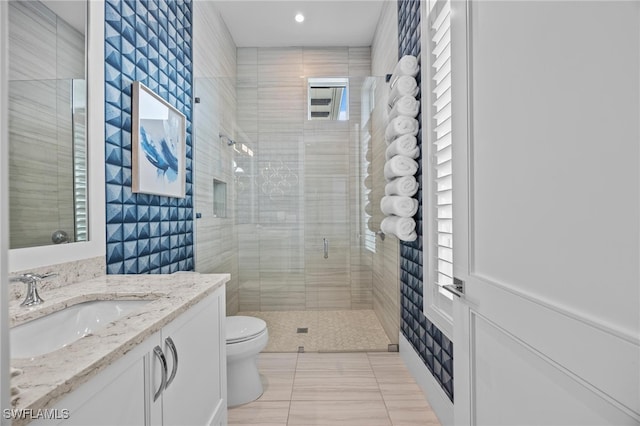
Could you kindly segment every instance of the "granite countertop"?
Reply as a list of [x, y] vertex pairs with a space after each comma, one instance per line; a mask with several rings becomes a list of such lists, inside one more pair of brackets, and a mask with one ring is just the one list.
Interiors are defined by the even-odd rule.
[[[78, 303], [97, 300], [149, 300], [150, 302], [91, 334], [80, 339], [65, 347], [38, 357], [11, 360], [12, 408], [18, 410], [31, 410], [35, 413], [40, 409], [50, 408], [68, 393], [76, 389], [191, 307], [229, 281], [230, 274], [172, 274], [168, 275], [108, 275], [42, 292], [41, 297], [46, 301], [35, 307], [27, 308], [18, 306], [21, 301], [12, 301], [9, 307], [11, 327], [18, 325]], [[25, 424], [30, 421], [18, 418], [13, 421], [14, 426]]]

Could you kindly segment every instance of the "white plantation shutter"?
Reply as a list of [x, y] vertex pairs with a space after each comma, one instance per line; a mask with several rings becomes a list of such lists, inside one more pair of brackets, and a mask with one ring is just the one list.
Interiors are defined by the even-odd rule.
[[[453, 284], [452, 189], [452, 133], [451, 98], [451, 44], [450, 21], [450, 5], [449, 0], [444, 0], [437, 3], [432, 12], [435, 16], [430, 29], [431, 49], [431, 99], [432, 105], [431, 109], [433, 132], [432, 140], [433, 144], [432, 157], [433, 170], [431, 175], [434, 182], [430, 202], [435, 206], [432, 210], [432, 224], [431, 252], [434, 257], [432, 265], [432, 278], [438, 287], [437, 299], [444, 297], [451, 299], [451, 294], [440, 287], [444, 285]], [[450, 307], [446, 300], [436, 300], [434, 304], [447, 312]]]

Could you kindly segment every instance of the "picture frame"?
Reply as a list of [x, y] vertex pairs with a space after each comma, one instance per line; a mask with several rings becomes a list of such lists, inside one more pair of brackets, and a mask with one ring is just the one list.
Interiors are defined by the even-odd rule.
[[139, 81], [133, 81], [132, 86], [132, 192], [165, 196], [179, 198], [185, 198], [186, 176], [186, 116], [179, 111]]

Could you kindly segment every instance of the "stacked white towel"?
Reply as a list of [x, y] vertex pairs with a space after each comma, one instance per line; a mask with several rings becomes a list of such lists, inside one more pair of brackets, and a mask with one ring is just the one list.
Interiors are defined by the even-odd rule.
[[418, 163], [414, 160], [410, 158], [400, 155], [395, 156], [385, 163], [384, 170], [385, 179], [389, 181], [397, 177], [415, 175], [418, 170]]
[[416, 79], [419, 69], [418, 59], [413, 56], [407, 55], [402, 57], [395, 67], [391, 76], [391, 90], [389, 96], [389, 121], [385, 131], [385, 138], [388, 145], [385, 154], [386, 162], [384, 168], [384, 175], [388, 182], [385, 187], [385, 195], [380, 202], [381, 212], [387, 216], [380, 224], [380, 228], [383, 233], [394, 235], [402, 241], [415, 241], [417, 237], [415, 220], [411, 218], [416, 214], [419, 208], [419, 204], [417, 200], [411, 197], [417, 193], [419, 185], [414, 175], [418, 172], [419, 164], [414, 160], [420, 156], [420, 150], [417, 144], [416, 136], [419, 131], [419, 122], [415, 119], [420, 109], [420, 102], [415, 98], [419, 91]]
[[404, 241], [415, 241], [417, 238], [417, 234], [415, 231], [416, 224], [413, 218], [390, 216], [383, 219], [380, 225], [381, 231], [385, 233], [394, 235]]
[[419, 188], [419, 185], [414, 176], [405, 176], [394, 179], [385, 185], [385, 195], [389, 196], [393, 195], [406, 196], [411, 197], [416, 194]]
[[385, 137], [388, 144], [395, 138], [406, 134], [410, 134], [416, 136], [419, 130], [419, 125], [418, 121], [414, 118], [405, 116], [398, 116], [389, 122], [386, 128], [385, 133]]
[[409, 76], [416, 77], [418, 73], [420, 68], [416, 57], [411, 55], [404, 55], [398, 62], [395, 67], [390, 80], [392, 87], [400, 76]]
[[416, 137], [410, 134], [407, 134], [395, 139], [387, 148], [385, 152], [385, 157], [387, 161], [396, 155], [403, 155], [414, 159], [419, 158], [420, 150], [417, 146], [417, 141]]
[[406, 95], [399, 98], [395, 103], [389, 112], [389, 120], [393, 119], [400, 115], [412, 117], [416, 117], [419, 111], [420, 107], [420, 102], [412, 96]]
[[415, 199], [407, 196], [384, 196], [381, 200], [380, 204], [381, 210], [386, 216], [393, 215], [403, 217], [411, 217], [415, 215], [418, 209], [419, 202]]
[[416, 79], [411, 76], [406, 75], [404, 76], [400, 76], [395, 82], [391, 89], [388, 100], [389, 100], [389, 106], [393, 106], [398, 99], [406, 95], [415, 97], [418, 94], [419, 90]]

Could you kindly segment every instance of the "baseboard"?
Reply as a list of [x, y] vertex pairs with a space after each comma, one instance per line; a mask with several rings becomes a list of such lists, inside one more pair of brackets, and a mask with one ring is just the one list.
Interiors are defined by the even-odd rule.
[[442, 426], [454, 426], [454, 408], [453, 404], [443, 390], [406, 338], [400, 333], [399, 340], [399, 349], [401, 357], [412, 375], [426, 396], [429, 403], [433, 409]]

